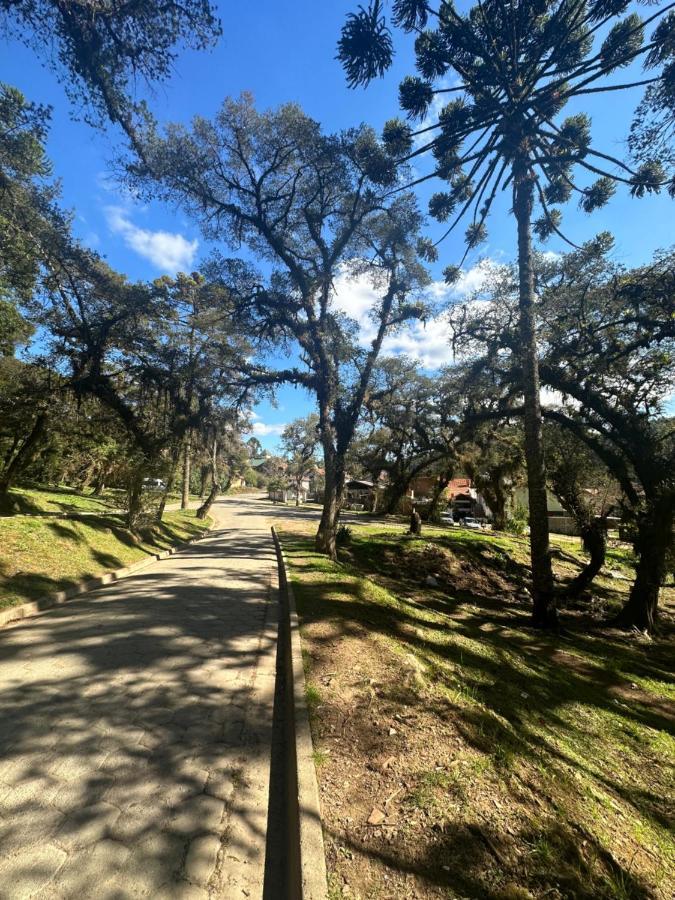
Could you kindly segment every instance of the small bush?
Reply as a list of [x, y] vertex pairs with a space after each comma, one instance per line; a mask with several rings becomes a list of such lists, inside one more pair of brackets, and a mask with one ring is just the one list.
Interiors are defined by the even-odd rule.
[[526, 508], [520, 505], [516, 505], [511, 516], [508, 519], [505, 525], [505, 531], [518, 536], [523, 535], [528, 522], [528, 513]]
[[350, 544], [352, 539], [352, 529], [348, 526], [343, 524], [338, 527], [336, 534], [336, 544], [339, 546], [346, 546]]

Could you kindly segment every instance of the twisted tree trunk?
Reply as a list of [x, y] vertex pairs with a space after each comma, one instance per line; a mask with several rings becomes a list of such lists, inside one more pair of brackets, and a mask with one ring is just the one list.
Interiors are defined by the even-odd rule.
[[13, 456], [7, 463], [0, 477], [0, 495], [6, 496], [15, 479], [26, 467], [33, 457], [45, 433], [48, 418], [46, 413], [39, 413], [30, 432]]
[[156, 514], [156, 520], [159, 524], [162, 520], [168, 497], [173, 489], [180, 456], [180, 445], [176, 445], [172, 451], [171, 457], [170, 468], [165, 488], [162, 494]]
[[145, 472], [145, 465], [140, 465], [132, 474], [128, 487], [127, 526], [132, 533], [137, 534], [139, 530], [142, 520], [143, 504], [143, 483]]
[[337, 559], [336, 535], [343, 498], [345, 483], [345, 459], [338, 454], [330, 441], [326, 439], [324, 447], [325, 484], [322, 514], [315, 541], [315, 546], [318, 552], [325, 553], [332, 561]]
[[590, 518], [592, 519], [579, 527], [584, 548], [590, 555], [589, 561], [586, 565], [567, 587], [566, 594], [573, 598], [580, 596], [590, 585], [605, 563], [607, 541], [606, 536], [606, 521], [601, 518]]
[[654, 631], [658, 621], [658, 604], [660, 589], [665, 580], [669, 556], [673, 549], [673, 523], [675, 508], [675, 497], [670, 491], [651, 500], [638, 520], [638, 532], [635, 547], [638, 557], [636, 568], [636, 576], [627, 602], [613, 623], [619, 627], [628, 628], [634, 627], [649, 632]]
[[440, 505], [441, 499], [445, 490], [452, 479], [454, 469], [444, 471], [439, 475], [433, 491], [431, 503], [429, 509], [428, 517], [430, 522], [437, 522], [440, 518]]
[[[197, 510], [196, 517], [201, 520], [206, 519], [219, 492], [220, 488], [217, 466], [218, 442], [214, 435], [211, 451], [211, 455], [209, 465], [209, 470], [211, 477], [211, 488], [208, 495], [203, 503]], [[229, 480], [225, 490], [229, 488]]]

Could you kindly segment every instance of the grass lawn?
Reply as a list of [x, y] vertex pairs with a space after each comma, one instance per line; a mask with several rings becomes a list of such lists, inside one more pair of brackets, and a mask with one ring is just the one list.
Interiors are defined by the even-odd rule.
[[68, 587], [85, 578], [93, 577], [140, 560], [203, 532], [210, 526], [210, 520], [196, 520], [194, 510], [164, 514], [164, 520], [141, 542], [137, 541], [117, 518], [104, 516], [79, 520], [38, 518], [0, 518], [0, 608], [11, 606]]
[[[12, 513], [25, 514], [83, 512], [99, 512], [103, 514], [123, 508], [126, 492], [122, 489], [106, 488], [101, 496], [94, 495], [92, 490], [78, 491], [68, 485], [47, 487], [17, 487], [10, 490], [8, 495]], [[181, 498], [180, 492], [174, 491], [168, 495], [168, 504], [180, 503]], [[190, 494], [190, 502], [200, 500], [197, 494]], [[159, 500], [159, 493], [150, 493], [149, 498]]]
[[95, 496], [92, 491], [79, 492], [68, 486], [54, 486], [52, 487], [18, 487], [10, 489], [8, 497], [13, 512], [23, 514], [71, 512], [99, 512], [104, 513], [114, 509], [121, 508], [125, 492], [121, 490], [106, 489], [101, 496]]
[[[655, 898], [671, 900], [675, 876], [675, 844], [672, 828], [675, 690], [672, 642], [626, 635], [601, 627], [601, 616], [622, 602], [630, 585], [631, 554], [617, 547], [608, 563], [612, 574], [599, 579], [592, 602], [564, 613], [565, 633], [558, 638], [529, 629], [530, 600], [523, 591], [527, 570], [527, 543], [523, 540], [462, 530], [427, 529], [420, 540], [384, 526], [352, 525], [353, 538], [336, 565], [313, 551], [312, 523], [280, 523], [300, 615], [332, 898], [548, 898]], [[558, 579], [572, 578], [582, 561], [578, 540], [554, 537], [554, 563]], [[672, 624], [675, 590], [665, 593], [666, 624]], [[438, 585], [424, 584], [431, 573]]]

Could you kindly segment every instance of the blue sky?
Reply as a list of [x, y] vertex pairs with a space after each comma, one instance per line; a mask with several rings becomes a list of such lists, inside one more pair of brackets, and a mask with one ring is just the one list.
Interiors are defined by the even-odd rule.
[[[346, 13], [355, 7], [355, 0], [258, 0], [257, 4], [220, 3], [223, 35], [216, 49], [200, 53], [187, 51], [180, 54], [171, 81], [155, 87], [148, 99], [159, 121], [188, 121], [195, 114], [211, 116], [226, 96], [250, 91], [261, 108], [295, 100], [329, 132], [366, 121], [379, 129], [385, 120], [397, 114], [397, 85], [403, 75], [413, 70], [412, 46], [401, 40], [395, 65], [387, 77], [365, 90], [348, 91], [341, 68], [334, 58], [337, 38]], [[155, 203], [142, 208], [130, 202], [107, 175], [119, 135], [112, 129], [102, 134], [71, 118], [73, 112], [52, 70], [43, 67], [32, 52], [16, 41], [0, 39], [0, 79], [20, 88], [30, 99], [54, 106], [48, 149], [57, 176], [61, 179], [64, 204], [75, 211], [77, 234], [106, 256], [111, 265], [133, 278], [149, 279], [175, 269], [194, 269], [208, 249], [196, 228], [181, 212]], [[564, 214], [565, 229], [578, 243], [605, 229], [615, 234], [617, 259], [629, 264], [644, 263], [656, 249], [672, 243], [672, 202], [666, 195], [634, 201], [621, 187], [608, 207], [588, 217], [570, 205]], [[625, 155], [624, 141], [639, 91], [602, 95], [584, 107], [593, 116], [595, 145], [617, 156]], [[282, 387], [275, 406], [266, 400], [256, 408], [255, 431], [265, 447], [274, 448], [282, 425], [312, 410], [311, 399], [302, 392]], [[506, 197], [488, 222], [490, 238], [479, 254], [497, 260], [512, 259], [515, 249], [515, 235]], [[417, 331], [391, 345], [390, 350], [417, 353], [427, 367], [442, 359], [445, 352], [443, 334]], [[463, 253], [461, 233], [442, 244], [439, 264], [431, 269], [436, 279], [445, 265], [458, 262]], [[465, 286], [472, 284], [479, 253], [467, 259]], [[349, 301], [358, 313], [366, 299], [356, 292]], [[424, 205], [430, 191], [439, 188], [433, 185], [419, 194]], [[438, 227], [429, 223], [428, 234], [438, 236]], [[548, 246], [554, 251], [564, 249], [553, 240]]]

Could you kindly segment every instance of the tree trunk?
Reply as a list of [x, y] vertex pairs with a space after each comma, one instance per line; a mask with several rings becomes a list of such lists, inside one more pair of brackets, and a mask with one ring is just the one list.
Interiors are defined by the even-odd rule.
[[506, 511], [508, 498], [507, 492], [504, 489], [501, 472], [496, 475], [493, 481], [492, 489], [494, 509], [492, 509], [493, 517], [493, 529], [502, 531], [506, 529], [507, 515]]
[[191, 433], [188, 431], [185, 438], [183, 463], [181, 505], [181, 509], [187, 509], [189, 505], [191, 470]]
[[672, 549], [675, 499], [672, 495], [654, 499], [640, 517], [638, 535], [635, 546], [638, 557], [636, 576], [627, 602], [613, 623], [619, 627], [628, 628], [634, 627], [651, 632], [656, 628], [658, 617], [658, 604], [660, 589], [665, 579], [669, 553]]
[[549, 628], [557, 626], [557, 613], [553, 591], [553, 578], [549, 542], [546, 477], [542, 429], [542, 421], [534, 301], [534, 283], [531, 240], [531, 219], [533, 200], [533, 186], [528, 173], [524, 168], [514, 168], [514, 209], [518, 226], [519, 299], [520, 320], [522, 385], [524, 397], [525, 453], [526, 457], [529, 505], [530, 547], [533, 595], [533, 623], [535, 627]]
[[46, 429], [47, 417], [46, 413], [39, 413], [30, 432], [0, 476], [0, 495], [6, 495], [17, 476], [28, 464], [32, 458]]
[[[215, 437], [212, 446], [211, 457], [209, 465], [211, 477], [211, 488], [209, 493], [202, 505], [197, 509], [196, 517], [201, 520], [207, 517], [220, 489], [217, 467], [217, 463], [218, 443]], [[227, 484], [225, 491], [229, 488], [231, 478]]]
[[400, 501], [405, 495], [413, 476], [410, 472], [404, 471], [396, 475], [386, 488], [384, 494], [382, 508], [382, 515], [390, 515], [396, 512]]
[[440, 474], [435, 485], [432, 497], [432, 501], [429, 508], [428, 519], [432, 522], [437, 522], [440, 518], [440, 513], [439, 509], [442, 496], [452, 478], [453, 470]]
[[93, 489], [93, 496], [101, 496], [105, 488], [105, 482], [107, 474], [106, 467], [102, 467], [95, 479]]
[[176, 446], [172, 453], [169, 474], [167, 478], [166, 487], [162, 494], [155, 518], [158, 523], [162, 521], [166, 505], [167, 499], [174, 487], [180, 456], [180, 447]]
[[582, 526], [580, 530], [584, 548], [591, 555], [588, 563], [569, 585], [566, 591], [567, 596], [574, 598], [580, 596], [591, 584], [604, 565], [606, 554], [606, 522], [601, 519], [593, 519], [588, 523]]
[[344, 458], [339, 456], [333, 448], [324, 446], [325, 484], [323, 510], [315, 541], [316, 550], [327, 555], [332, 560], [337, 560], [336, 534], [343, 498], [345, 479], [345, 463]]
[[83, 492], [88, 488], [91, 483], [93, 479], [96, 468], [96, 464], [97, 463], [93, 462], [88, 465], [86, 469], [83, 477], [79, 486], [80, 492]]
[[143, 507], [143, 482], [145, 471], [145, 466], [139, 466], [137, 470], [133, 473], [128, 488], [127, 528], [133, 533], [137, 535], [141, 522]]
[[206, 486], [208, 477], [211, 470], [210, 465], [206, 464], [207, 465], [201, 465], [200, 472], [200, 499], [204, 498], [206, 494]]

